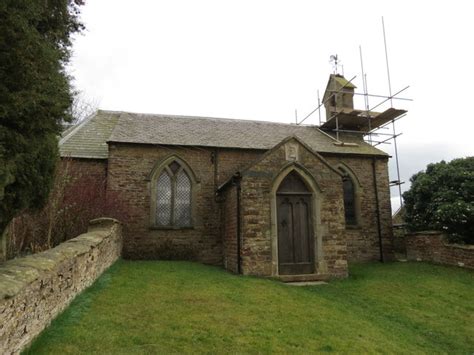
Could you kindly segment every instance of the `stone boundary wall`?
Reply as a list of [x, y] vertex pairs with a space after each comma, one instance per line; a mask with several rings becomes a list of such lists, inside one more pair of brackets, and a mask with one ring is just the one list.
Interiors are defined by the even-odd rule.
[[420, 232], [406, 235], [405, 238], [406, 251], [408, 260], [426, 261], [441, 264], [457, 266], [472, 269], [474, 269], [474, 245], [469, 245], [451, 244], [447, 243], [446, 239], [442, 232], [431, 231], [429, 232]]
[[78, 294], [93, 283], [100, 275], [120, 257], [122, 248], [122, 231], [121, 224], [116, 220], [108, 218], [100, 218], [91, 221], [88, 232], [44, 252], [8, 261], [0, 265], [0, 354], [17, 354], [29, 344], [59, 313], [63, 311]]

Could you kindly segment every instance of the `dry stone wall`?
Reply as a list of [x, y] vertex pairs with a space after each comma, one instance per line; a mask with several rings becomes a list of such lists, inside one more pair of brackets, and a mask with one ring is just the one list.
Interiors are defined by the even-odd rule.
[[445, 236], [440, 232], [432, 231], [434, 232], [422, 232], [411, 234], [405, 236], [406, 251], [408, 260], [419, 261], [425, 261], [448, 265], [457, 266], [472, 269], [474, 269], [474, 245], [467, 245], [451, 244], [447, 243]]
[[0, 354], [17, 354], [27, 345], [73, 300], [75, 296], [89, 286], [111, 265], [121, 256], [122, 242], [122, 232], [120, 223], [113, 219], [101, 218], [91, 221], [88, 232], [44, 252], [8, 261], [0, 266]]

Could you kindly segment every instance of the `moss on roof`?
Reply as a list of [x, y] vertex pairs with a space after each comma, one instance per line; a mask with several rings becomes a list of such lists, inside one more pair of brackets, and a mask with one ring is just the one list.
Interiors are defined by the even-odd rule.
[[315, 151], [325, 153], [360, 154], [368, 155], [387, 156], [387, 154], [360, 140], [357, 145], [345, 146], [335, 145], [336, 140], [320, 130], [315, 126], [288, 124], [263, 121], [168, 115], [130, 113], [124, 112], [104, 111], [100, 110], [96, 115], [84, 122], [68, 133], [60, 142], [61, 155], [74, 157], [106, 159], [108, 155], [107, 142], [145, 144], [175, 145], [269, 150], [290, 135], [296, 136], [307, 144]]
[[356, 88], [356, 86], [354, 85], [345, 78], [343, 76], [336, 74], [334, 74], [330, 76], [333, 77], [335, 81], [343, 87], [348, 88]]
[[59, 143], [61, 157], [67, 157], [104, 159], [108, 159], [108, 147], [106, 143], [118, 121], [119, 116], [117, 113], [99, 110], [95, 115], [81, 122], [73, 128], [66, 131], [61, 139]]

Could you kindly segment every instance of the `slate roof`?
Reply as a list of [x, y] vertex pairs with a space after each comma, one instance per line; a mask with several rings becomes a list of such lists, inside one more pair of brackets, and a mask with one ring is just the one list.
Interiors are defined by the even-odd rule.
[[88, 158], [103, 159], [108, 159], [108, 148], [107, 141], [117, 123], [119, 116], [117, 113], [104, 111], [99, 110], [97, 113], [81, 122], [76, 127], [65, 131], [59, 143], [60, 155], [63, 157]]
[[341, 87], [350, 88], [357, 88], [357, 87], [342, 76], [338, 74], [331, 74], [330, 77], [330, 81], [332, 77], [335, 81], [340, 84]]
[[124, 112], [104, 111], [100, 110], [96, 115], [72, 131], [60, 141], [61, 155], [69, 155], [73, 157], [107, 158], [107, 142], [192, 146], [255, 149], [269, 150], [288, 136], [297, 136], [314, 150], [318, 152], [333, 153], [380, 155], [387, 156], [387, 154], [361, 141], [355, 146], [345, 146], [335, 145], [336, 140], [327, 134], [321, 131], [315, 126], [288, 124], [262, 121], [167, 115], [130, 113]]

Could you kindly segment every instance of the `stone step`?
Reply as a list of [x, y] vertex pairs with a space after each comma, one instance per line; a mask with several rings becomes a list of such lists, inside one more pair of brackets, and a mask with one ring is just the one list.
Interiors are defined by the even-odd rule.
[[320, 281], [326, 281], [330, 278], [328, 274], [302, 274], [300, 275], [280, 275], [279, 274], [278, 279], [284, 282], [301, 282]]

